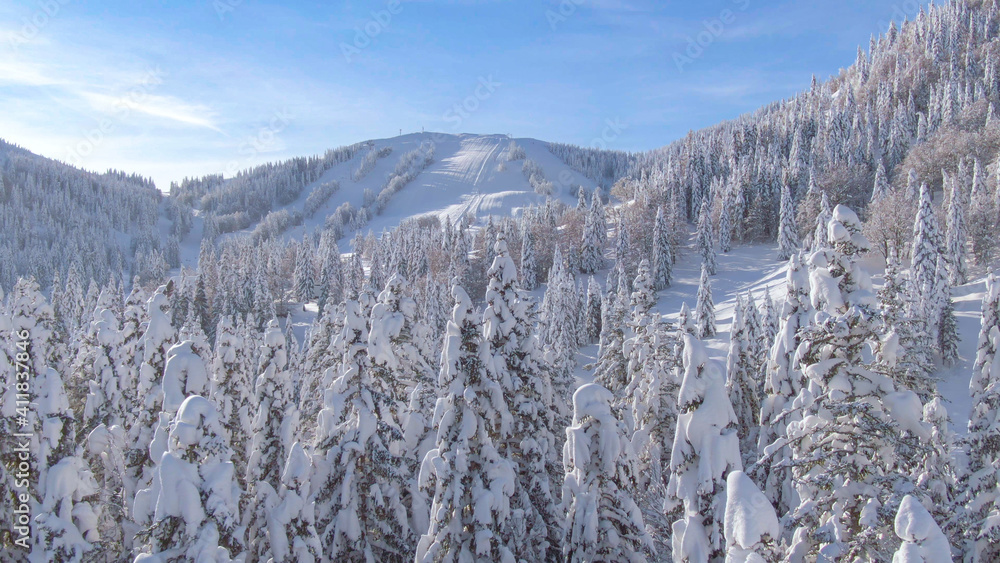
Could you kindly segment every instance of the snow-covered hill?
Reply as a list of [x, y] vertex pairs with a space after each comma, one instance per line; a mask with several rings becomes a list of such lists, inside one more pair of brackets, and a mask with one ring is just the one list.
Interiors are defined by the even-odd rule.
[[[361, 145], [352, 158], [334, 165], [305, 187], [293, 202], [273, 209], [271, 213], [303, 214], [303, 222], [281, 233], [284, 238], [301, 238], [303, 234], [322, 229], [329, 216], [346, 202], [356, 209], [364, 208], [366, 190], [370, 196], [377, 196], [398, 169], [401, 160], [414, 151], [425, 151], [432, 145], [432, 161], [390, 197], [379, 213], [375, 213], [360, 229], [347, 228], [341, 240], [342, 250], [348, 251], [350, 239], [356, 231], [377, 233], [394, 227], [406, 219], [432, 215], [454, 222], [467, 213], [477, 218], [516, 215], [523, 207], [545, 203], [546, 195], [536, 188], [541, 176], [533, 184], [524, 170], [526, 160], [535, 163], [554, 199], [575, 205], [577, 189], [581, 186], [592, 192], [597, 186], [595, 182], [576, 171], [550, 152], [547, 142], [525, 138], [512, 139], [505, 135], [446, 134], [426, 132], [369, 141]], [[306, 202], [317, 187], [335, 182], [340, 186], [327, 201], [312, 214], [306, 213]], [[185, 265], [193, 266], [197, 256], [197, 248], [182, 253]], [[183, 243], [197, 246], [201, 229], [197, 226]], [[374, 166], [361, 175], [363, 161], [377, 155]], [[231, 236], [252, 233], [260, 223], [256, 222]], [[523, 150], [524, 156], [510, 154], [511, 141]], [[227, 180], [218, 186], [223, 189], [231, 180]]]

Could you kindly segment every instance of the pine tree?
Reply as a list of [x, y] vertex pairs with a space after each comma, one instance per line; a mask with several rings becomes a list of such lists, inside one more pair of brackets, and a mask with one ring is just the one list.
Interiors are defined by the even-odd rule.
[[966, 244], [967, 238], [966, 215], [967, 202], [965, 194], [956, 178], [949, 178], [951, 195], [947, 209], [947, 228], [945, 238], [944, 254], [947, 258], [947, 265], [948, 281], [953, 286], [966, 284], [968, 273], [966, 259]]
[[456, 303], [447, 330], [438, 385], [444, 394], [438, 405], [439, 418], [436, 448], [428, 453], [421, 471], [420, 485], [434, 489], [429, 528], [419, 541], [415, 561], [494, 561], [511, 562], [515, 560], [510, 548], [501, 541], [502, 533], [510, 518], [508, 500], [514, 489], [515, 470], [511, 462], [501, 456], [493, 437], [508, 435], [512, 416], [507, 411], [499, 382], [492, 380], [485, 366], [481, 328], [467, 293], [456, 284], [451, 291]]
[[988, 561], [1000, 555], [997, 530], [991, 523], [1000, 505], [1000, 491], [996, 479], [996, 468], [1000, 460], [1000, 382], [1000, 325], [1000, 282], [992, 271], [987, 279], [986, 290], [982, 305], [982, 322], [970, 389], [973, 403], [970, 416], [968, 441], [969, 469], [965, 485], [964, 501], [966, 513], [962, 519], [962, 524], [968, 545], [966, 551], [975, 554], [974, 560]]
[[940, 236], [937, 219], [932, 206], [930, 192], [925, 183], [920, 189], [920, 202], [914, 225], [910, 274], [910, 293], [915, 297], [910, 317], [927, 319], [926, 341], [928, 346], [936, 346], [939, 334], [937, 323], [941, 313], [940, 301], [935, 293], [937, 282], [937, 261], [941, 253], [939, 244]]
[[674, 258], [670, 240], [670, 234], [667, 221], [662, 206], [658, 208], [653, 231], [653, 265], [654, 287], [657, 291], [668, 288], [672, 284]]
[[652, 547], [652, 541], [645, 529], [641, 513], [633, 498], [636, 473], [634, 456], [623, 425], [611, 412], [612, 392], [596, 384], [588, 384], [580, 387], [573, 395], [574, 412], [573, 423], [567, 430], [567, 439], [563, 455], [566, 476], [563, 488], [563, 505], [566, 511], [566, 539], [562, 549], [565, 561], [646, 561]]
[[738, 295], [730, 335], [730, 343], [726, 366], [726, 386], [729, 399], [735, 410], [740, 447], [740, 451], [749, 455], [755, 452], [760, 426], [757, 419], [760, 413], [760, 404], [755, 377], [757, 359], [753, 355], [754, 351], [751, 345], [752, 334], [744, 319], [745, 304]]
[[324, 407], [319, 416], [315, 455], [316, 471], [312, 481], [318, 485], [315, 498], [318, 528], [326, 556], [351, 560], [399, 560], [407, 555], [413, 543], [413, 532], [410, 528], [403, 496], [406, 485], [403, 461], [396, 452], [403, 437], [390, 411], [395, 407], [390, 383], [374, 378], [369, 350], [371, 333], [375, 327], [369, 325], [372, 296], [365, 291], [359, 300], [347, 302], [344, 326], [337, 345], [343, 352], [342, 366], [326, 391]]
[[629, 381], [626, 358], [624, 348], [626, 337], [626, 325], [627, 309], [623, 297], [610, 291], [604, 300], [604, 309], [602, 313], [602, 334], [598, 360], [594, 375], [594, 381], [616, 394], [623, 390]]
[[293, 381], [288, 370], [288, 356], [286, 340], [276, 320], [271, 320], [268, 325], [260, 351], [254, 393], [255, 414], [250, 429], [252, 436], [246, 476], [248, 500], [251, 504], [244, 515], [248, 532], [248, 542], [259, 558], [266, 559], [271, 556], [271, 548], [268, 536], [268, 516], [265, 508], [276, 501], [281, 482], [281, 473], [290, 452], [298, 426], [298, 414], [294, 397]]
[[830, 244], [828, 240], [827, 226], [832, 214], [830, 204], [825, 190], [821, 196], [820, 211], [816, 218], [815, 226], [811, 250], [815, 252], [822, 249], [829, 248]]
[[995, 231], [997, 216], [997, 210], [993, 195], [989, 190], [986, 184], [986, 171], [981, 165], [979, 159], [975, 159], [970, 197], [968, 219], [968, 233], [971, 240], [972, 251], [977, 265], [983, 265], [988, 264], [996, 248]]
[[591, 201], [591, 206], [585, 218], [585, 223], [583, 233], [582, 247], [580, 259], [581, 263], [580, 271], [585, 274], [593, 274], [603, 268], [604, 264], [603, 254], [607, 228], [604, 218], [599, 196], [595, 195]]
[[683, 377], [678, 397], [678, 419], [671, 455], [670, 472], [664, 509], [668, 514], [680, 517], [672, 525], [672, 555], [675, 562], [711, 561], [720, 559], [724, 553], [723, 525], [725, 510], [725, 481], [729, 472], [742, 470], [736, 416], [726, 393], [724, 372], [716, 363], [708, 358], [704, 344], [691, 335], [684, 334]]
[[587, 289], [585, 309], [585, 323], [583, 329], [586, 339], [586, 344], [592, 344], [597, 342], [602, 331], [602, 317], [601, 313], [603, 296], [601, 290], [593, 276], [590, 276]]
[[552, 382], [557, 394], [567, 400], [570, 394], [576, 360], [577, 344], [579, 340], [577, 323], [576, 290], [573, 275], [566, 266], [557, 247], [553, 259], [553, 266], [549, 273], [549, 278], [541, 307], [540, 320], [540, 338], [550, 349], [549, 362], [552, 368]]
[[697, 228], [697, 244], [702, 258], [703, 268], [710, 275], [716, 275], [717, 266], [712, 223], [711, 216], [711, 208], [707, 198], [702, 201]]
[[[817, 310], [814, 323], [803, 330], [797, 356], [809, 384], [794, 401], [803, 410], [801, 419], [788, 422], [785, 438], [792, 448], [792, 468], [800, 504], [790, 514], [790, 521], [796, 528], [789, 557], [814, 557], [821, 553], [839, 553], [848, 558], [887, 559], [891, 524], [888, 513], [878, 509], [893, 502], [893, 494], [907, 485], [905, 476], [897, 473], [894, 463], [901, 452], [920, 447], [918, 441], [927, 430], [919, 423], [919, 400], [913, 392], [896, 393], [891, 379], [870, 369], [861, 355], [876, 340], [873, 321], [875, 302], [869, 275], [858, 263], [859, 255], [869, 249], [869, 242], [860, 234], [860, 222], [851, 209], [838, 205], [833, 211], [827, 230], [832, 248], [814, 253], [810, 258], [810, 297]], [[903, 427], [895, 421], [914, 416], [910, 408], [915, 403], [917, 420]], [[840, 443], [856, 444], [852, 449], [841, 448]], [[894, 417], [889, 412], [898, 407]]]
[[780, 215], [778, 231], [778, 259], [782, 261], [787, 261], [792, 255], [798, 251], [799, 245], [799, 238], [795, 219], [796, 215], [790, 187], [786, 184], [782, 188], [781, 192], [780, 209]]
[[89, 390], [84, 407], [83, 418], [85, 434], [102, 423], [108, 427], [125, 424], [127, 407], [124, 401], [124, 393], [130, 390], [120, 388], [121, 383], [128, 380], [121, 376], [122, 367], [117, 364], [120, 353], [121, 332], [113, 312], [107, 309], [101, 309], [92, 322], [88, 334], [89, 338], [79, 350], [75, 364], [86, 364], [93, 377], [88, 383]]
[[728, 205], [723, 204], [720, 209], [719, 226], [719, 241], [720, 249], [723, 253], [727, 253], [732, 249], [733, 229], [731, 216], [732, 212]]
[[538, 284], [537, 279], [537, 269], [534, 248], [534, 242], [532, 233], [526, 230], [523, 235], [522, 239], [521, 262], [520, 266], [521, 284], [526, 291], [532, 291], [536, 289]]
[[145, 497], [141, 503], [136, 492], [142, 489], [149, 490], [154, 476], [154, 465], [158, 460], [150, 453], [150, 446], [157, 428], [160, 424], [163, 393], [161, 385], [162, 374], [166, 360], [166, 353], [175, 337], [175, 331], [170, 321], [170, 306], [167, 294], [170, 284], [159, 287], [147, 303], [148, 323], [139, 343], [143, 358], [139, 371], [137, 394], [140, 399], [135, 420], [129, 429], [126, 456], [129, 478], [126, 484], [126, 498], [132, 498], [127, 493], [132, 492], [140, 506], [134, 506], [133, 513], [136, 522], [142, 525], [149, 524], [148, 520], [154, 507], [148, 503], [155, 499]]
[[305, 452], [300, 443], [296, 442], [292, 446], [282, 472], [282, 484], [277, 496], [271, 498], [271, 502], [280, 499], [277, 503], [266, 506], [268, 525], [268, 541], [273, 563], [287, 563], [321, 560], [322, 549], [315, 525], [314, 505], [308, 499], [312, 465], [309, 456]]
[[240, 491], [235, 481], [230, 448], [225, 437], [225, 430], [212, 403], [201, 396], [191, 396], [184, 401], [171, 423], [167, 450], [163, 455], [153, 482], [156, 509], [151, 524], [136, 537], [138, 556], [135, 561], [144, 562], [177, 558], [193, 561], [228, 562], [242, 551], [243, 545], [238, 532]]
[[210, 399], [216, 407], [221, 423], [226, 430], [228, 439], [233, 449], [232, 461], [237, 481], [242, 490], [246, 490], [247, 457], [251, 447], [251, 442], [249, 433], [252, 426], [253, 387], [250, 372], [242, 368], [243, 364], [239, 357], [242, 352], [243, 341], [230, 317], [224, 315], [218, 323], [216, 331], [217, 336], [212, 365]]
[[31, 440], [36, 448], [37, 491], [40, 502], [33, 524], [35, 534], [34, 543], [29, 559], [35, 561], [80, 560], [94, 549], [93, 542], [99, 539], [98, 524], [101, 508], [97, 503], [98, 485], [92, 473], [75, 446], [76, 422], [61, 378], [55, 369], [49, 367], [45, 372], [35, 373], [31, 383], [35, 389], [34, 408], [29, 417], [36, 419], [38, 433]]
[[784, 514], [798, 503], [792, 484], [789, 464], [784, 462], [791, 459], [791, 450], [786, 444], [772, 445], [785, 434], [787, 425], [799, 415], [789, 407], [804, 385], [804, 378], [794, 357], [801, 342], [801, 330], [811, 322], [812, 310], [809, 293], [808, 272], [802, 267], [800, 255], [793, 255], [789, 261], [786, 277], [786, 294], [781, 313], [781, 324], [770, 351], [765, 368], [765, 398], [762, 402], [760, 416], [761, 427], [757, 451], [762, 459], [757, 465], [757, 471], [754, 476], [780, 513]]
[[942, 363], [946, 366], [950, 366], [957, 362], [959, 355], [958, 350], [959, 338], [952, 294], [952, 288], [945, 270], [951, 270], [944, 257], [939, 254], [935, 293], [940, 304], [940, 316], [936, 323], [938, 335], [937, 348], [940, 352]]
[[716, 332], [714, 304], [712, 298], [711, 285], [707, 266], [703, 263], [701, 272], [701, 276], [697, 296], [697, 300], [695, 314], [695, 325], [697, 329], [697, 336], [700, 338], [707, 338], [715, 336]]
[[511, 516], [509, 528], [503, 531], [503, 539], [518, 560], [549, 560], [558, 555], [561, 541], [561, 522], [555, 511], [556, 505], [549, 476], [554, 470], [556, 439], [550, 430], [561, 422], [556, 418], [552, 385], [545, 367], [541, 349], [533, 332], [529, 304], [520, 295], [514, 263], [509, 257], [506, 242], [502, 236], [495, 243], [495, 258], [488, 272], [489, 279], [483, 316], [485, 366], [491, 380], [496, 381], [503, 390], [513, 421], [509, 437], [497, 436], [497, 446], [500, 456], [516, 463], [516, 482], [514, 495], [510, 499]]

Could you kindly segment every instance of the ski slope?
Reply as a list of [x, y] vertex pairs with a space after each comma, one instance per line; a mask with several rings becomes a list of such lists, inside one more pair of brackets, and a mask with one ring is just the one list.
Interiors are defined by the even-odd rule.
[[[365, 147], [352, 159], [330, 168], [315, 182], [307, 186], [296, 201], [273, 210], [302, 211], [306, 199], [316, 185], [332, 181], [339, 182], [340, 188], [314, 216], [284, 233], [285, 238], [301, 238], [303, 234], [322, 228], [326, 218], [346, 201], [356, 208], [363, 206], [365, 189], [378, 194], [402, 156], [428, 142], [434, 142], [434, 161], [391, 198], [382, 213], [373, 217], [361, 231], [377, 233], [391, 229], [406, 219], [433, 215], [454, 222], [467, 213], [481, 220], [490, 215], [500, 216], [517, 215], [521, 209], [531, 205], [545, 204], [545, 196], [536, 193], [522, 172], [524, 160], [508, 161], [508, 148], [512, 139], [504, 135], [445, 134], [427, 132], [370, 141], [375, 150], [391, 148], [391, 154], [377, 160], [375, 167], [365, 176], [355, 181], [353, 174], [369, 151]], [[592, 192], [597, 186], [595, 182], [570, 168], [548, 150], [546, 142], [520, 137], [513, 140], [525, 150], [526, 158], [536, 162], [555, 189], [553, 197], [571, 205], [576, 203], [576, 190], [579, 185]], [[354, 232], [346, 232], [341, 241], [341, 250], [348, 253]], [[184, 255], [186, 265], [193, 266], [189, 259], [198, 257], [196, 251]], [[251, 225], [243, 234], [251, 232], [256, 225]]]

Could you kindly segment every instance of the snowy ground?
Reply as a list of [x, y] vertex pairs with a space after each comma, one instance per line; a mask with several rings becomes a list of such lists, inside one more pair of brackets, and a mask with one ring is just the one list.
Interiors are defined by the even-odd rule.
[[[737, 294], [744, 295], [751, 291], [758, 306], [762, 304], [765, 291], [769, 291], [776, 306], [784, 299], [786, 263], [777, 261], [777, 244], [735, 246], [730, 253], [717, 255], [718, 275], [711, 277], [718, 331], [716, 337], [705, 340], [711, 356], [724, 363], [728, 352], [732, 318]], [[960, 359], [954, 366], [940, 369], [938, 387], [946, 403], [952, 422], [952, 431], [966, 433], [971, 400], [968, 391], [981, 319], [981, 303], [985, 288], [985, 277], [977, 277], [974, 281], [954, 289], [953, 293], [960, 338]], [[692, 233], [691, 244], [683, 252], [675, 267], [673, 286], [658, 293], [657, 309], [666, 321], [675, 323], [681, 306], [685, 301], [694, 310], [700, 276], [701, 260], [693, 245], [694, 237]], [[579, 350], [577, 376], [582, 383], [592, 381], [592, 372], [583, 367], [597, 360], [597, 346], [593, 345]], [[884, 269], [884, 263], [869, 256], [865, 264], [879, 285]], [[606, 271], [595, 277], [603, 283]], [[538, 299], [544, 291], [538, 290]]]

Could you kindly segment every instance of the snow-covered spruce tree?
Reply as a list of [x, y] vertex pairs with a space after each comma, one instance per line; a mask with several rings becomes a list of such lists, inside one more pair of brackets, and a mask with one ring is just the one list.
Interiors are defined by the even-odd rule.
[[607, 233], [607, 228], [599, 197], [596, 193], [591, 201], [591, 205], [586, 215], [583, 233], [580, 261], [580, 271], [585, 274], [593, 274], [600, 270], [604, 267], [604, 260], [603, 256]]
[[966, 447], [969, 453], [969, 471], [965, 486], [964, 500], [966, 512], [961, 521], [966, 537], [966, 551], [979, 555], [977, 561], [987, 561], [1000, 556], [1000, 533], [995, 525], [996, 516], [990, 513], [1000, 507], [1000, 487], [997, 483], [996, 468], [1000, 460], [1000, 382], [1000, 327], [998, 323], [998, 305], [1000, 301], [1000, 283], [992, 272], [987, 279], [986, 293], [983, 300], [983, 317], [978, 350], [970, 389], [973, 402]]
[[233, 451], [232, 460], [241, 489], [246, 491], [246, 481], [247, 459], [251, 444], [253, 387], [250, 373], [243, 368], [243, 363], [239, 357], [242, 351], [243, 343], [241, 337], [229, 316], [222, 316], [219, 321], [216, 331], [216, 343], [213, 360], [209, 395], [218, 412], [220, 420], [225, 429]]
[[623, 425], [612, 412], [611, 405], [614, 397], [610, 391], [596, 384], [586, 384], [577, 389], [573, 396], [574, 412], [572, 425], [566, 430], [567, 436], [563, 456], [566, 477], [563, 486], [563, 506], [566, 512], [566, 536], [563, 547], [564, 559], [569, 562], [584, 561], [619, 561], [644, 562], [651, 553], [652, 541], [646, 531], [641, 512], [634, 500], [636, 476], [635, 459]]
[[489, 281], [486, 292], [486, 308], [483, 314], [484, 348], [487, 360], [485, 366], [491, 380], [498, 383], [508, 398], [507, 407], [513, 418], [509, 439], [496, 442], [500, 456], [516, 463], [516, 487], [510, 502], [510, 527], [502, 531], [503, 543], [509, 546], [517, 560], [551, 560], [558, 555], [561, 542], [561, 519], [557, 514], [550, 476], [554, 469], [552, 462], [555, 458], [556, 440], [550, 429], [559, 425], [551, 382], [531, 322], [529, 303], [520, 296], [514, 263], [508, 255], [506, 241], [501, 237], [494, 243], [495, 258], [488, 272]]
[[[149, 489], [153, 479], [153, 465], [157, 460], [151, 458], [150, 445], [160, 421], [163, 393], [161, 385], [167, 352], [175, 337], [175, 330], [171, 324], [169, 299], [166, 294], [169, 286], [160, 286], [147, 302], [147, 315], [149, 319], [138, 346], [143, 358], [139, 370], [137, 393], [139, 400], [136, 417], [127, 435], [126, 465], [129, 473], [126, 483], [126, 498], [135, 498], [136, 492], [142, 489]], [[139, 515], [133, 508], [133, 516], [141, 526], [148, 524], [148, 513], [152, 506], [146, 505]]]
[[37, 417], [39, 433], [30, 441], [37, 442], [37, 488], [40, 501], [33, 523], [34, 533], [34, 544], [28, 559], [33, 562], [64, 561], [82, 560], [86, 553], [94, 549], [93, 542], [100, 539], [98, 527], [101, 507], [96, 503], [99, 489], [91, 471], [79, 453], [75, 443], [76, 423], [59, 373], [52, 367], [43, 372], [34, 374], [32, 383], [35, 391], [33, 412], [29, 416]]
[[940, 241], [941, 237], [937, 219], [931, 200], [930, 191], [925, 183], [920, 189], [920, 201], [913, 229], [913, 240], [911, 253], [910, 282], [909, 294], [914, 297], [910, 314], [912, 318], [925, 319], [927, 323], [924, 333], [926, 346], [935, 347], [939, 337], [938, 322], [941, 312], [941, 301], [935, 293], [937, 286], [937, 262], [941, 254]]
[[925, 328], [926, 320], [909, 318], [908, 302], [912, 298], [906, 294], [906, 277], [899, 270], [899, 262], [894, 244], [889, 247], [883, 285], [878, 293], [879, 307], [882, 319], [882, 337], [878, 347], [876, 361], [872, 368], [890, 377], [897, 385], [916, 391], [923, 401], [930, 400], [936, 393], [936, 387], [931, 376], [933, 365], [930, 356], [931, 352], [922, 346], [917, 333]]
[[695, 321], [686, 301], [684, 301], [678, 314], [677, 326], [676, 327], [680, 337], [685, 333], [690, 334], [696, 334], [697, 330], [695, 325]]
[[780, 215], [778, 231], [778, 259], [782, 261], [787, 261], [791, 256], [797, 252], [800, 244], [796, 222], [795, 206], [792, 198], [790, 186], [784, 183], [781, 190], [780, 209]]
[[115, 425], [121, 426], [125, 423], [127, 406], [123, 393], [131, 390], [119, 387], [125, 379], [120, 375], [122, 367], [117, 364], [120, 353], [118, 347], [121, 341], [121, 334], [114, 313], [106, 308], [98, 311], [91, 325], [87, 339], [78, 352], [76, 365], [86, 364], [93, 377], [88, 384], [89, 390], [85, 403], [83, 414], [83, 435], [102, 423], [108, 427]]
[[627, 306], [624, 297], [610, 291], [604, 299], [604, 308], [602, 315], [601, 343], [598, 360], [594, 375], [594, 381], [599, 384], [617, 394], [629, 384], [629, 377], [624, 347], [627, 325]]
[[679, 517], [672, 525], [672, 555], [674, 561], [690, 563], [721, 560], [724, 555], [723, 527], [726, 501], [724, 485], [728, 472], [742, 470], [736, 415], [725, 390], [725, 375], [720, 366], [708, 358], [704, 344], [692, 335], [684, 334], [683, 378], [678, 397], [678, 421], [670, 459], [670, 472], [664, 509], [667, 513]]
[[391, 414], [393, 395], [388, 382], [374, 378], [369, 350], [371, 331], [384, 329], [370, 326], [368, 310], [372, 305], [371, 294], [364, 292], [358, 301], [347, 301], [344, 327], [338, 341], [344, 355], [339, 372], [326, 391], [323, 410], [319, 414], [313, 483], [317, 525], [325, 555], [332, 559], [391, 561], [404, 560], [411, 552], [414, 538], [409, 526], [407, 510], [402, 498], [406, 487], [404, 461], [396, 452], [403, 437]]
[[[146, 306], [149, 296], [139, 283], [138, 276], [133, 281], [133, 287], [125, 300], [121, 326], [120, 343], [118, 347], [119, 352], [115, 363], [120, 375], [119, 389], [137, 389], [141, 358], [143, 357], [142, 348], [143, 323], [148, 321]], [[136, 415], [133, 409], [125, 409], [125, 429], [131, 428]]]
[[779, 327], [779, 311], [776, 307], [771, 296], [770, 288], [765, 288], [763, 302], [760, 311], [760, 317], [763, 329], [763, 337], [762, 342], [767, 349], [773, 342], [777, 334]]
[[827, 225], [832, 215], [832, 213], [828, 197], [825, 191], [821, 195], [820, 211], [816, 218], [814, 232], [812, 238], [812, 251], [817, 251], [826, 248], [830, 246], [828, 239]]
[[427, 454], [420, 472], [420, 485], [434, 489], [429, 528], [418, 543], [415, 560], [422, 562], [453, 561], [515, 562], [513, 552], [502, 540], [502, 532], [509, 524], [510, 513], [509, 500], [515, 489], [515, 464], [501, 456], [494, 438], [509, 435], [512, 418], [507, 409], [500, 383], [492, 379], [485, 365], [484, 346], [480, 324], [468, 295], [460, 286], [454, 285], [452, 293], [456, 302], [447, 330], [438, 385], [443, 394], [436, 407], [438, 428], [436, 447]]
[[153, 483], [156, 500], [152, 524], [136, 536], [138, 554], [135, 563], [181, 560], [221, 563], [232, 561], [242, 550], [242, 542], [238, 535], [240, 490], [236, 484], [230, 449], [225, 436], [226, 432], [215, 408], [209, 400], [199, 396], [191, 396], [186, 399], [171, 422], [167, 451], [162, 455]]
[[[723, 253], [727, 253], [732, 249], [733, 231], [732, 211], [729, 206], [724, 203], [720, 208], [719, 227], [719, 241], [720, 249]], [[726, 197], [724, 201], [730, 199]]]
[[564, 263], [557, 246], [553, 259], [553, 265], [549, 273], [549, 279], [540, 312], [540, 337], [549, 349], [548, 359], [551, 366], [553, 388], [565, 405], [568, 401], [573, 380], [573, 371], [576, 365], [578, 308], [574, 305], [577, 298], [574, 277]]
[[309, 242], [303, 241], [295, 257], [295, 265], [293, 273], [293, 294], [295, 299], [302, 302], [311, 302], [316, 296], [315, 285], [316, 287], [313, 259], [313, 250]]
[[210, 383], [208, 371], [202, 358], [195, 352], [196, 344], [190, 340], [185, 340], [168, 348], [161, 384], [163, 395], [162, 409], [166, 412], [175, 413], [186, 398], [192, 395], [208, 396]]
[[703, 267], [708, 273], [708, 275], [715, 275], [717, 270], [715, 245], [713, 228], [711, 214], [711, 207], [707, 198], [702, 201], [697, 226], [697, 243], [700, 254], [702, 258]]
[[781, 527], [774, 509], [769, 500], [743, 471], [731, 471], [727, 477], [724, 527], [726, 542], [726, 563], [776, 563], [781, 560], [782, 555], [779, 544], [781, 533]]
[[997, 216], [997, 210], [994, 195], [988, 188], [986, 181], [987, 171], [980, 163], [979, 159], [975, 159], [970, 197], [968, 219], [968, 229], [973, 254], [977, 265], [983, 265], [988, 264], [996, 248], [995, 231]]
[[299, 442], [295, 442], [290, 450], [282, 472], [282, 485], [277, 495], [269, 499], [270, 503], [265, 508], [268, 520], [268, 540], [271, 558], [268, 562], [279, 563], [314, 563], [321, 560], [322, 549], [315, 525], [314, 505], [309, 500], [310, 477], [312, 468], [311, 461]]
[[630, 296], [631, 322], [635, 325], [641, 320], [652, 314], [652, 309], [656, 303], [656, 295], [654, 287], [654, 281], [651, 276], [649, 260], [643, 259], [638, 266], [637, 274], [633, 283], [633, 290]]
[[633, 237], [630, 231], [633, 227], [626, 221], [623, 213], [620, 210], [617, 214], [616, 225], [616, 236], [614, 254], [615, 266], [628, 277], [632, 267], [633, 245]]
[[[978, 335], [976, 355], [973, 366], [973, 372], [970, 384], [970, 392], [974, 405], [980, 402], [982, 394], [988, 389], [990, 382], [990, 377], [987, 364], [991, 362], [998, 347], [992, 338], [992, 332], [994, 328], [1000, 328], [1000, 279], [994, 272], [990, 271], [985, 279], [985, 291], [981, 306], [981, 327]], [[972, 421], [975, 417], [974, 413], [970, 420], [970, 433], [972, 430]]]
[[244, 513], [248, 544], [258, 558], [266, 560], [272, 555], [268, 531], [268, 515], [267, 506], [273, 502], [281, 485], [281, 474], [298, 430], [298, 416], [297, 405], [294, 399], [291, 375], [287, 369], [287, 355], [285, 338], [276, 320], [271, 320], [266, 330], [260, 352], [258, 374], [254, 388], [254, 408], [256, 412], [250, 427], [252, 436], [246, 475], [247, 491], [247, 506]]
[[654, 222], [653, 241], [653, 258], [652, 267], [654, 282], [654, 288], [659, 291], [665, 289], [671, 285], [673, 276], [674, 257], [670, 239], [670, 232], [668, 223], [662, 205], [657, 210], [656, 218]]
[[787, 424], [799, 415], [799, 410], [791, 404], [804, 385], [804, 379], [795, 356], [800, 343], [801, 330], [812, 322], [812, 307], [810, 302], [808, 273], [802, 266], [800, 255], [794, 255], [790, 258], [786, 276], [786, 295], [782, 306], [780, 326], [769, 353], [765, 368], [765, 397], [761, 405], [760, 419], [761, 426], [757, 451], [762, 458], [752, 474], [782, 515], [799, 503], [791, 481], [791, 469], [787, 462], [791, 457], [791, 451], [787, 444], [771, 445], [785, 434]]
[[896, 460], [919, 448], [919, 437], [927, 431], [920, 423], [920, 401], [913, 392], [896, 393], [891, 379], [870, 369], [861, 355], [875, 340], [873, 317], [876, 304], [869, 274], [859, 265], [859, 256], [870, 247], [855, 213], [840, 204], [833, 211], [828, 227], [828, 240], [833, 248], [814, 252], [810, 257], [810, 298], [817, 311], [814, 323], [803, 330], [797, 356], [808, 383], [794, 402], [803, 410], [801, 419], [788, 422], [785, 438], [792, 449], [793, 476], [800, 502], [790, 515], [790, 524], [796, 527], [788, 556], [794, 560], [822, 556], [887, 560], [892, 549], [891, 510], [906, 479], [895, 469]]
[[697, 295], [697, 299], [695, 313], [695, 323], [698, 338], [707, 338], [715, 336], [716, 332], [714, 303], [712, 298], [711, 283], [709, 279], [709, 272], [707, 267], [703, 262], [701, 272], [701, 276]]
[[760, 414], [760, 403], [758, 393], [758, 385], [755, 379], [755, 369], [758, 362], [751, 344], [752, 335], [744, 320], [745, 304], [741, 297], [737, 296], [730, 336], [730, 342], [726, 365], [726, 387], [729, 399], [736, 415], [740, 449], [748, 459], [755, 457], [760, 426], [757, 419]]
[[378, 296], [372, 308], [369, 324], [371, 328], [368, 337], [368, 354], [371, 361], [372, 377], [383, 382], [390, 394], [385, 398], [392, 401], [384, 406], [392, 410], [381, 414], [392, 416], [386, 422], [401, 427], [405, 414], [405, 403], [418, 383], [432, 380], [429, 354], [431, 349], [429, 329], [417, 321], [417, 302], [410, 296], [409, 285], [401, 275], [393, 274], [386, 283], [384, 290]]
[[[625, 348], [628, 354], [628, 369], [631, 379], [622, 397], [616, 400], [621, 404], [626, 426], [631, 431], [630, 442], [639, 463], [636, 498], [651, 528], [660, 530], [664, 539], [669, 535], [670, 522], [665, 519], [662, 510], [665, 493], [665, 476], [669, 463], [677, 416], [677, 393], [679, 385], [676, 375], [679, 360], [677, 352], [678, 338], [660, 320], [658, 314], [649, 314], [635, 321], [636, 335], [627, 340]], [[660, 548], [669, 549], [664, 543]]]
[[901, 502], [894, 519], [894, 531], [902, 543], [899, 548], [893, 555], [892, 563], [949, 563], [953, 561], [951, 547], [946, 537], [931, 515], [916, 497], [912, 495], [906, 495]]
[[968, 270], [966, 256], [966, 249], [968, 236], [967, 232], [966, 219], [968, 202], [965, 192], [957, 178], [949, 177], [946, 187], [950, 192], [946, 217], [946, 227], [944, 255], [947, 259], [947, 278], [950, 286], [963, 285], [967, 282]]
[[602, 292], [594, 277], [590, 275], [588, 283], [585, 305], [585, 323], [583, 327], [583, 331], [586, 336], [586, 342], [590, 344], [598, 342], [602, 328]]
[[400, 274], [393, 274], [373, 305], [369, 322], [370, 330], [367, 337], [367, 350], [371, 372], [370, 379], [380, 384], [378, 410], [379, 422], [398, 434], [387, 440], [390, 444], [402, 439], [405, 444], [415, 447], [403, 449], [401, 463], [405, 465], [405, 473], [410, 477], [402, 494], [413, 526], [426, 526], [427, 501], [417, 485], [416, 479], [423, 457], [430, 448], [429, 439], [431, 417], [436, 396], [430, 360], [430, 328], [417, 320], [417, 302], [410, 296], [407, 282]]
[[935, 293], [939, 302], [940, 313], [937, 321], [938, 339], [936, 344], [940, 354], [942, 365], [951, 366], [960, 358], [958, 349], [959, 339], [957, 324], [952, 296], [952, 288], [949, 282], [947, 272], [948, 266], [943, 255], [939, 255], [936, 282]]
[[532, 291], [536, 289], [538, 285], [537, 278], [537, 269], [533, 236], [529, 230], [525, 230], [522, 236], [521, 263], [520, 266], [521, 286], [527, 291]]

